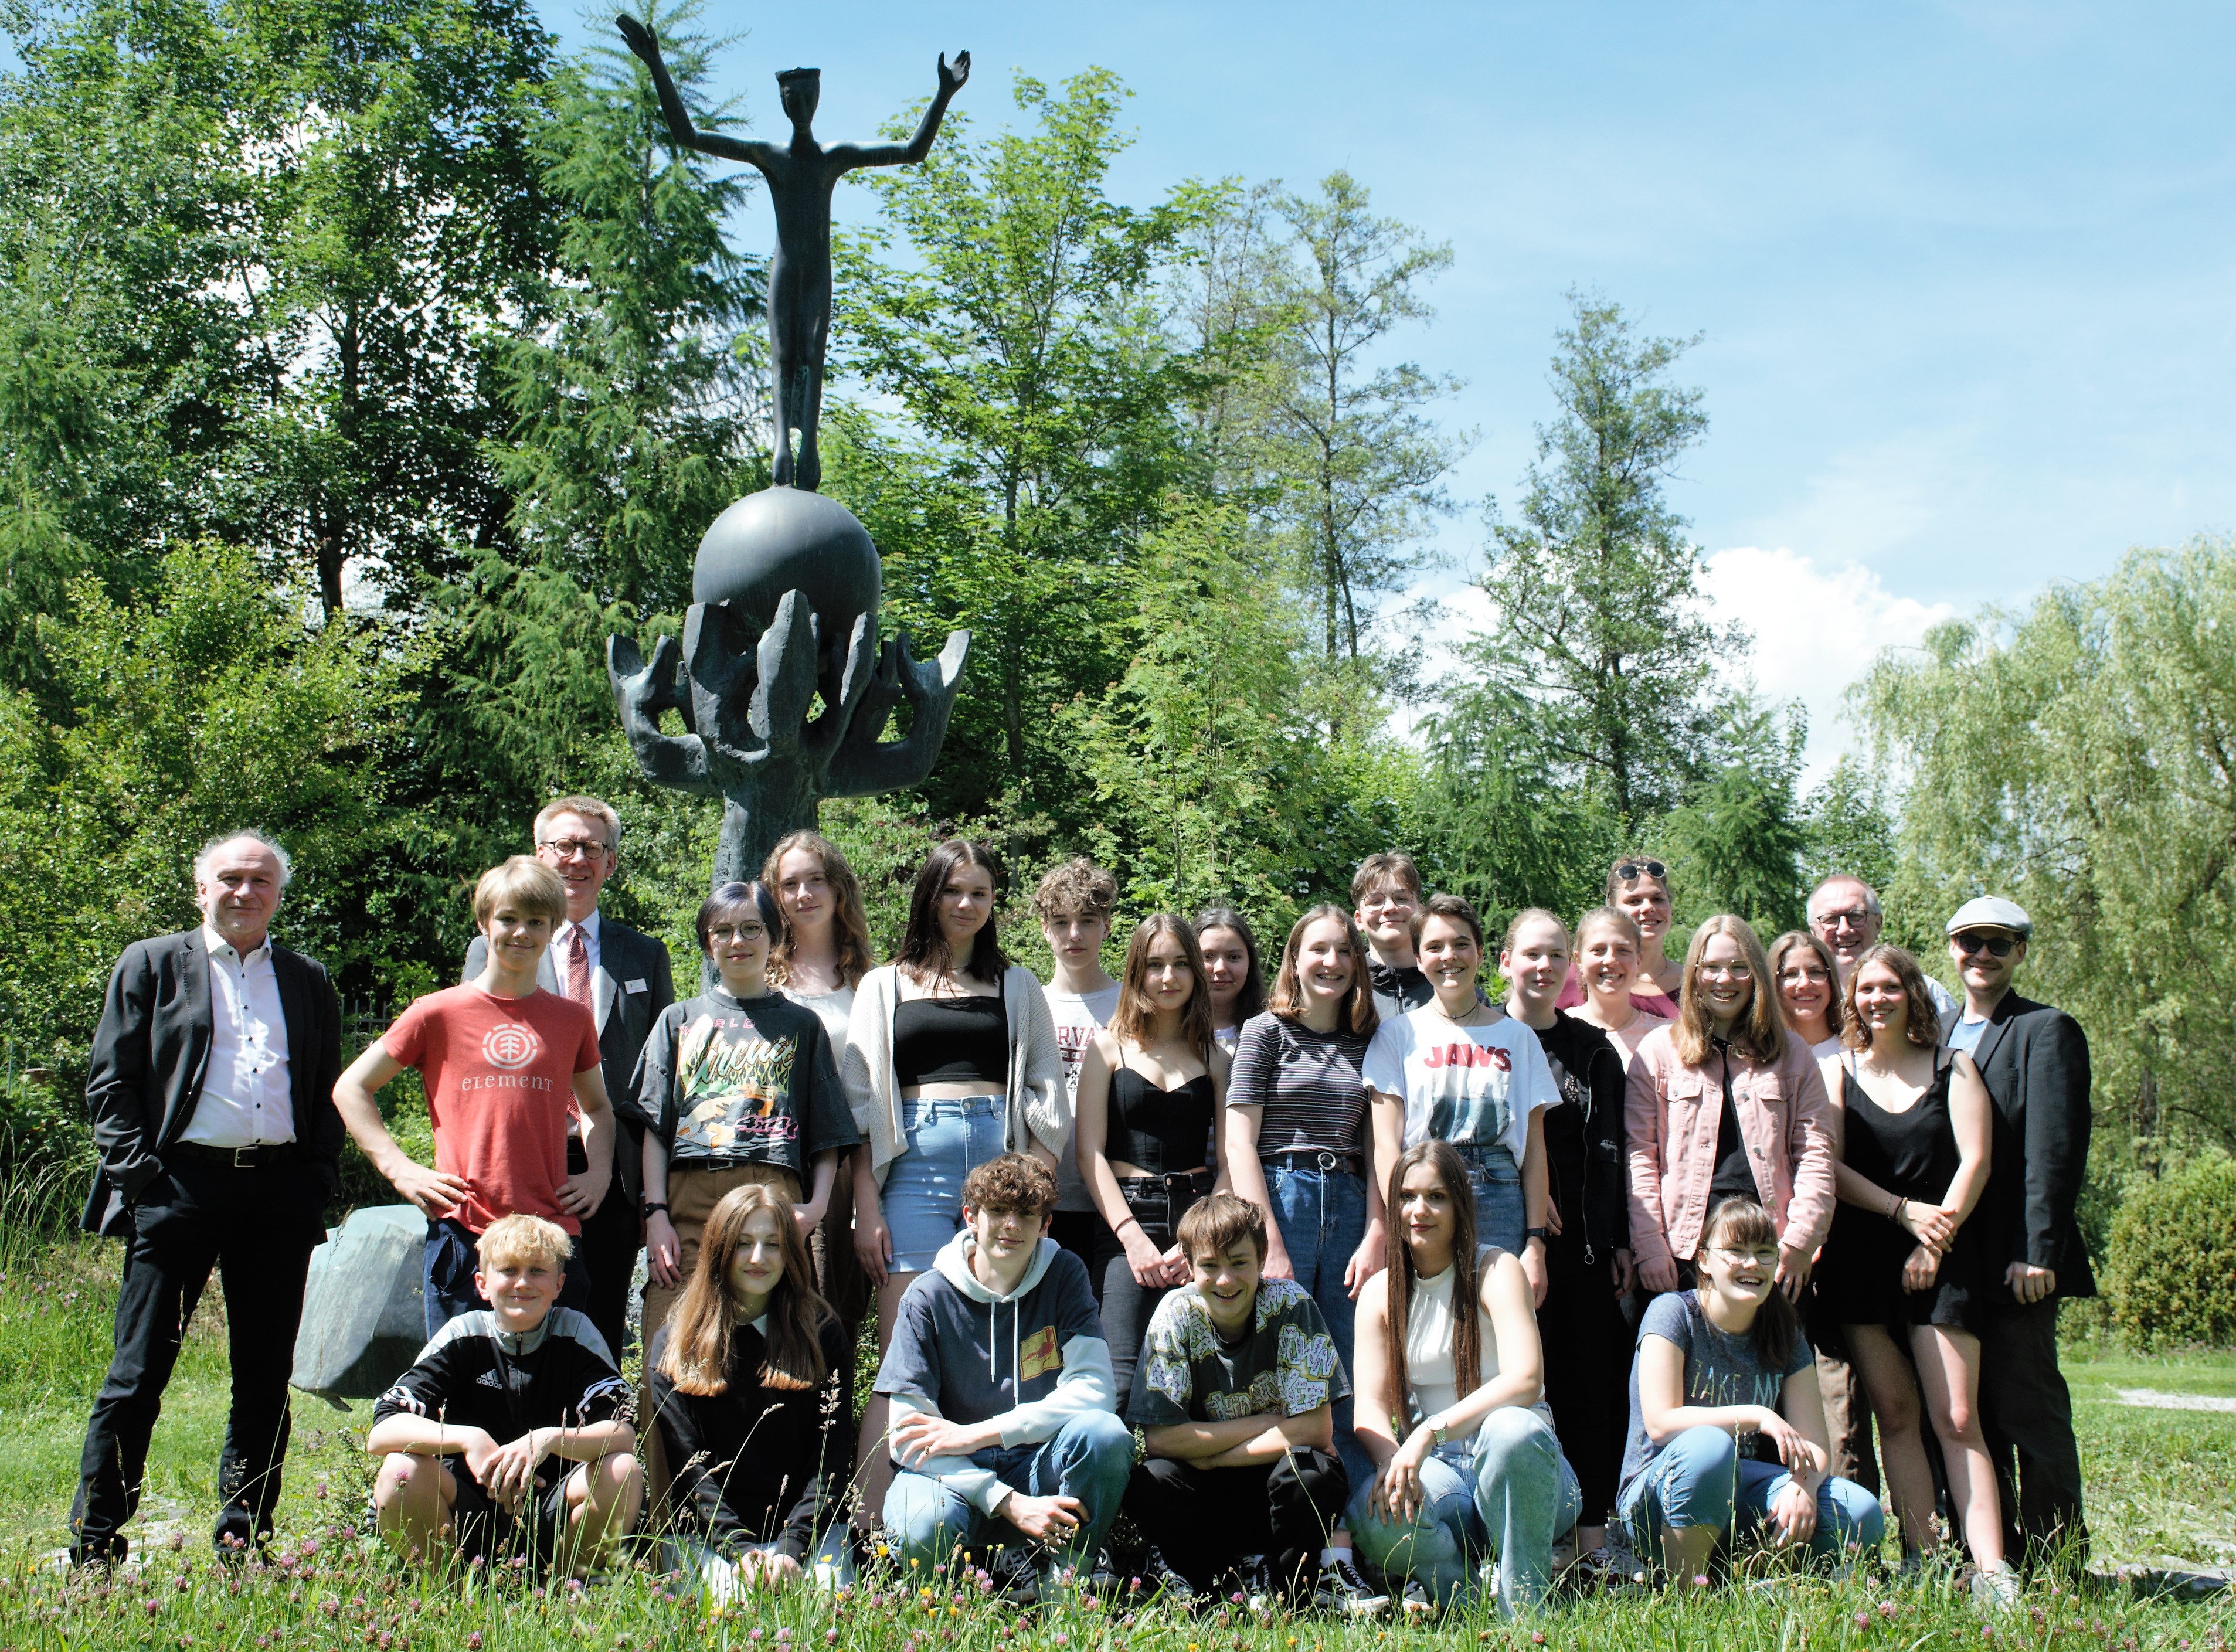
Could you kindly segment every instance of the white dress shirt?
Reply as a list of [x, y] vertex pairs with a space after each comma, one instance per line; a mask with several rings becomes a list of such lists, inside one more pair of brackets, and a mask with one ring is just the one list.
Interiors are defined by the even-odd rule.
[[288, 1041], [269, 940], [243, 957], [207, 923], [201, 931], [207, 953], [213, 1038], [201, 1098], [181, 1140], [219, 1149], [291, 1142], [297, 1138], [293, 1114]]
[[[548, 949], [556, 982], [559, 983], [560, 996], [565, 996], [571, 938], [578, 926], [571, 919], [560, 924]], [[593, 1002], [595, 1002], [595, 983], [602, 964], [600, 915], [595, 908], [579, 925], [584, 943]]]

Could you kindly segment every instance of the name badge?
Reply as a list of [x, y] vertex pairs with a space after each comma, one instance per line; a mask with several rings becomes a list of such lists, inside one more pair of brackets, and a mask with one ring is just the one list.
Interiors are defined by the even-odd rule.
[[625, 982], [624, 991], [628, 993], [643, 993], [648, 991], [648, 984], [645, 978], [635, 978]]

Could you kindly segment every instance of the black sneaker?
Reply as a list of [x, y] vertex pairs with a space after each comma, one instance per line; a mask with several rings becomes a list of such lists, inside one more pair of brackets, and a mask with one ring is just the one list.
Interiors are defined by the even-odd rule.
[[1345, 1550], [1340, 1552], [1342, 1557], [1322, 1564], [1314, 1584], [1312, 1602], [1317, 1609], [1354, 1617], [1371, 1617], [1381, 1615], [1390, 1606], [1390, 1596], [1371, 1587]]
[[1243, 1596], [1246, 1609], [1253, 1614], [1265, 1615], [1283, 1603], [1285, 1593], [1272, 1562], [1265, 1556], [1243, 1557], [1237, 1568], [1239, 1591]]
[[1165, 1603], [1183, 1608], [1192, 1608], [1198, 1599], [1198, 1592], [1185, 1576], [1174, 1569], [1163, 1556], [1160, 1548], [1152, 1543], [1143, 1557], [1140, 1575], [1144, 1591], [1156, 1597]]

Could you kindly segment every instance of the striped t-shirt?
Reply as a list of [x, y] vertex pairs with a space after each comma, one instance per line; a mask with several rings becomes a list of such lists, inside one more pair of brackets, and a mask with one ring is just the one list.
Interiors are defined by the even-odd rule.
[[1227, 1095], [1228, 1104], [1261, 1107], [1259, 1146], [1261, 1155], [1309, 1148], [1356, 1155], [1366, 1152], [1365, 1122], [1368, 1101], [1361, 1070], [1370, 1037], [1343, 1030], [1325, 1035], [1269, 1011], [1250, 1018], [1240, 1030]]

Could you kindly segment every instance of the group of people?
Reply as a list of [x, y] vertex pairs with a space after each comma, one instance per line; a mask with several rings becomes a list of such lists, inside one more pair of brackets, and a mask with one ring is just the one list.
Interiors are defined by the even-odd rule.
[[[2089, 1134], [2088, 1045], [2071, 1018], [2014, 992], [2032, 925], [2008, 899], [1970, 900], [1945, 925], [1961, 1000], [1879, 937], [1878, 898], [1857, 878], [1828, 879], [1768, 951], [1739, 917], [1711, 918], [1672, 960], [1667, 869], [1644, 854], [1610, 865], [1606, 901], [1575, 921], [1527, 909], [1492, 940], [1467, 900], [1425, 892], [1408, 856], [1370, 857], [1343, 905], [1306, 910], [1272, 960], [1236, 910], [1142, 918], [1109, 976], [1115, 880], [1081, 858], [1054, 867], [1033, 897], [1055, 969], [1045, 983], [1004, 955], [994, 921], [1003, 872], [983, 845], [943, 841], [918, 871], [897, 955], [878, 965], [852, 868], [812, 831], [779, 842], [756, 880], [719, 886], [697, 916], [696, 994], [677, 1002], [666, 949], [597, 911], [621, 846], [612, 809], [572, 796], [537, 815], [535, 849], [483, 875], [462, 984], [418, 999], [345, 1073], [326, 976], [267, 935], [290, 870], [280, 846], [253, 832], [212, 842], [194, 864], [201, 926], [128, 948], [110, 984], [88, 1092], [102, 1157], [87, 1223], [128, 1241], [115, 1360], [94, 1409], [71, 1528], [81, 1562], [120, 1557], [164, 1382], [212, 1266], [226, 1288], [234, 1377], [216, 1541], [237, 1551], [268, 1534], [286, 1438], [288, 1357], [344, 1133], [425, 1217], [426, 1350], [375, 1407], [378, 1524], [399, 1550], [595, 1567], [650, 1505], [709, 1589], [849, 1575], [863, 1543], [918, 1569], [966, 1562], [1023, 1598], [1131, 1577], [1179, 1601], [1213, 1589], [1355, 1614], [1481, 1598], [1528, 1610], [1561, 1575], [1619, 1583], [1659, 1569], [1680, 1589], [1758, 1545], [1845, 1565], [1881, 1543], [1880, 1458], [1908, 1569], [1933, 1563], [1941, 1494], [1984, 1596], [2008, 1602], [2028, 1556], [2081, 1551], [2080, 1469], [2055, 1337], [2057, 1300], [2094, 1290], [2075, 1214]], [[417, 1163], [386, 1130], [377, 1092], [416, 1068], [434, 1125], [434, 1164]], [[634, 1402], [617, 1371], [641, 1247], [645, 1380]], [[853, 1333], [871, 1313], [882, 1358], [855, 1427]], [[1144, 1540], [1115, 1571], [1108, 1537], [1121, 1511]]]

